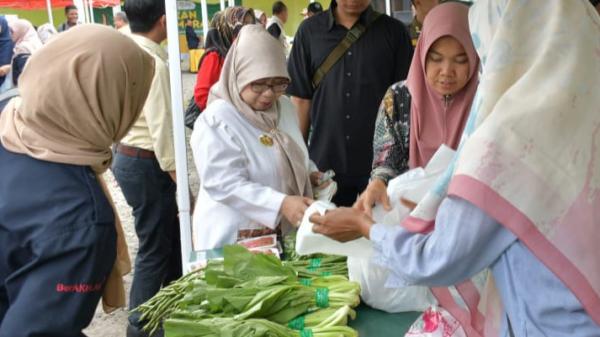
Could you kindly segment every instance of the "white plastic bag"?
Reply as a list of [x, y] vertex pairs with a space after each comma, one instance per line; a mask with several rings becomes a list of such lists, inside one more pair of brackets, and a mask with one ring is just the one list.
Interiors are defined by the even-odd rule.
[[466, 337], [466, 334], [458, 321], [445, 310], [443, 308], [433, 307], [428, 309], [418, 318], [405, 335], [405, 337]]
[[367, 258], [371, 256], [372, 252], [372, 245], [370, 241], [364, 238], [344, 243], [339, 242], [320, 234], [314, 233], [312, 229], [313, 225], [309, 220], [310, 216], [316, 213], [323, 214], [327, 211], [336, 207], [333, 203], [322, 201], [315, 201], [307, 210], [304, 215], [302, 223], [298, 230], [296, 238], [296, 252], [301, 255], [308, 255], [318, 253], [346, 256], [353, 256]]
[[[305, 255], [319, 253], [348, 256], [348, 267], [350, 280], [361, 283], [361, 296], [364, 302], [374, 308], [389, 312], [422, 311], [438, 303], [427, 287], [418, 287], [388, 288], [384, 287], [391, 272], [385, 268], [372, 263], [370, 259], [373, 251], [372, 243], [364, 238], [344, 243], [339, 242], [312, 231], [313, 224], [309, 222], [309, 217], [316, 212], [323, 214], [328, 210], [336, 208], [334, 204], [320, 201], [316, 201], [306, 211], [296, 239], [296, 250], [298, 254]], [[387, 213], [380, 204], [373, 209], [373, 218], [377, 223], [396, 227], [411, 212], [399, 202], [401, 198], [407, 199], [416, 203], [421, 200], [450, 163], [454, 155], [454, 151], [442, 144], [426, 168], [413, 169], [390, 181], [388, 185], [388, 192], [392, 209]]]
[[[397, 288], [387, 288], [386, 284], [391, 271], [373, 263], [368, 259], [349, 256], [348, 261], [349, 279], [361, 284], [361, 297], [365, 303], [374, 308], [388, 312], [423, 311], [438, 302], [427, 287], [416, 286]], [[373, 218], [376, 223], [389, 226], [398, 226], [401, 222], [411, 211], [401, 204], [400, 199], [403, 198], [418, 203], [425, 195], [452, 160], [454, 151], [442, 144], [426, 168], [418, 168], [411, 170], [392, 180], [388, 184], [388, 194], [392, 210], [387, 213], [380, 204], [373, 209]]]

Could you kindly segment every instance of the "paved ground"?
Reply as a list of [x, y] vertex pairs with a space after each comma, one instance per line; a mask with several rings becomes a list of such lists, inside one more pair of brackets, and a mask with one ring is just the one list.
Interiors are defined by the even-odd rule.
[[[105, 314], [100, 305], [91, 324], [84, 332], [88, 337], [124, 337], [127, 321], [127, 314], [126, 310], [122, 309], [110, 314]], [[132, 262], [137, 251], [138, 243], [133, 224], [133, 218], [131, 213], [131, 209], [127, 204], [122, 194], [120, 189], [111, 173], [109, 171], [104, 175], [116, 205], [123, 224]], [[195, 74], [183, 73], [183, 81], [185, 104], [183, 105], [187, 107], [187, 103], [192, 94], [195, 81]], [[188, 144], [188, 164], [190, 184], [193, 193], [196, 194], [198, 189], [198, 180]], [[132, 274], [125, 276], [125, 286], [128, 292], [132, 279]], [[189, 140], [189, 131], [187, 137]]]

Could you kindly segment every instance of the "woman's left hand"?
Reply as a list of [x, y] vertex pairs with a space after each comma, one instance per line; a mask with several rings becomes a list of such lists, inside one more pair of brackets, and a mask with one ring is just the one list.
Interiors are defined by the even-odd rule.
[[310, 221], [314, 224], [313, 228], [313, 232], [322, 234], [338, 241], [343, 242], [351, 241], [363, 237], [369, 238], [370, 227], [375, 223], [369, 216], [358, 210], [351, 208], [340, 208], [328, 211], [323, 216], [317, 213], [310, 216]]
[[324, 174], [325, 173], [321, 172], [316, 171], [318, 172], [313, 172], [310, 174], [310, 178], [311, 184], [313, 188], [318, 190], [323, 189], [330, 185], [333, 180], [329, 179], [323, 182], [321, 182], [321, 180]]

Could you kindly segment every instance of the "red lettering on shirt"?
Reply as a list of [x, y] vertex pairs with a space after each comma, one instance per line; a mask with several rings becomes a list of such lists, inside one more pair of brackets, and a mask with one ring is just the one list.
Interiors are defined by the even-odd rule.
[[67, 284], [59, 283], [56, 286], [56, 291], [62, 293], [88, 293], [101, 291], [102, 289], [103, 282], [93, 284], [88, 284], [84, 283], [68, 285]]

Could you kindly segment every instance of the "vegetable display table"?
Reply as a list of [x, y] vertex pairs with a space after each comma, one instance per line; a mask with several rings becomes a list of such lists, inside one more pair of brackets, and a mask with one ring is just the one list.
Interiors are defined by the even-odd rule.
[[420, 314], [419, 312], [411, 312], [390, 314], [382, 311], [371, 308], [363, 304], [362, 304], [356, 309], [357, 313], [356, 320], [350, 322], [349, 326], [350, 326], [358, 331], [360, 337], [403, 337], [404, 335]]
[[[370, 307], [362, 303], [360, 306], [356, 308], [357, 316], [354, 321], [349, 322], [349, 326], [358, 331], [360, 337], [403, 337], [410, 327], [419, 316], [420, 312], [411, 312], [390, 314]], [[223, 257], [223, 249], [216, 249], [214, 250], [192, 252], [189, 260], [190, 266], [198, 268], [203, 266], [206, 260], [214, 259]]]

